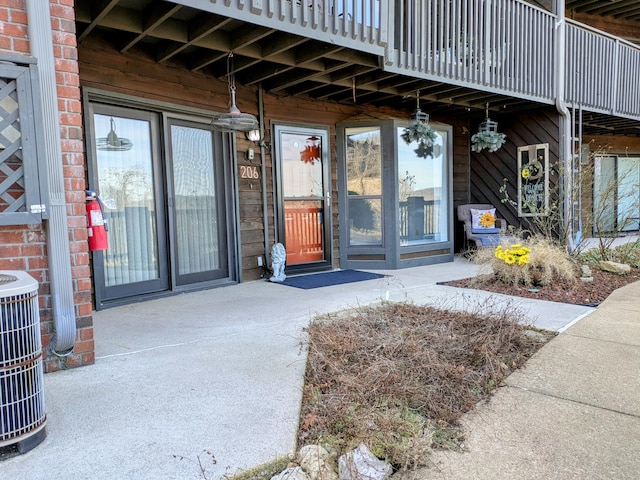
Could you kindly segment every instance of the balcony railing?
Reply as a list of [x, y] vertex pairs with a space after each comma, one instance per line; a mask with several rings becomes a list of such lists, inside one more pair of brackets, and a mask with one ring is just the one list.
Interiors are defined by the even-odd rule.
[[383, 56], [388, 42], [389, 23], [394, 17], [386, 14], [391, 11], [390, 0], [173, 0], [174, 2], [197, 7], [217, 14], [231, 17], [259, 25], [286, 31], [290, 33], [325, 41], [338, 45]]
[[446, 80], [450, 83], [465, 86], [477, 86], [483, 90], [516, 94], [520, 97], [552, 103], [555, 95], [554, 68], [555, 15], [521, 1], [505, 0], [426, 0], [420, 3], [413, 0], [403, 0], [403, 9], [396, 14], [395, 52], [390, 57], [390, 70], [411, 72], [415, 75], [431, 79]]
[[633, 44], [576, 22], [568, 21], [566, 51], [567, 63], [566, 76], [566, 99], [568, 103], [582, 106], [588, 110], [633, 118], [640, 118], [640, 84], [638, 80], [640, 73], [640, 48]]
[[[384, 57], [384, 70], [396, 73], [551, 104], [556, 100], [556, 75], [564, 70], [557, 65], [556, 51], [557, 39], [556, 25], [557, 16], [522, 0], [190, 0], [172, 0], [219, 14]], [[589, 110], [640, 119], [640, 47], [574, 21], [566, 21], [566, 102]]]

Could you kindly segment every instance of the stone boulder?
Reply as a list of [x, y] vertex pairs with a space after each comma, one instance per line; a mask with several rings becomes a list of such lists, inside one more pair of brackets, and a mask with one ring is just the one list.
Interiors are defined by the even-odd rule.
[[298, 453], [297, 458], [299, 464], [309, 476], [311, 480], [338, 480], [338, 475], [335, 470], [336, 458], [322, 446], [318, 445], [308, 445], [301, 448]]
[[387, 462], [381, 460], [374, 456], [364, 444], [360, 444], [356, 449], [343, 455], [339, 458], [338, 465], [339, 476], [340, 480], [388, 480], [392, 474], [392, 466]]
[[630, 273], [631, 269], [630, 265], [620, 263], [611, 261], [599, 261], [598, 266], [601, 270], [612, 273], [620, 275], [626, 275]]

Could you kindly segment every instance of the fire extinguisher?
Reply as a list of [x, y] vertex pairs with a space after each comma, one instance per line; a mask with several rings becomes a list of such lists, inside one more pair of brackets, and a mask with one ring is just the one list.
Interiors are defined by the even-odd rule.
[[89, 249], [92, 251], [108, 249], [108, 235], [107, 237], [108, 227], [107, 223], [104, 217], [102, 204], [95, 191], [90, 190], [86, 190], [86, 208], [88, 219], [88, 233]]

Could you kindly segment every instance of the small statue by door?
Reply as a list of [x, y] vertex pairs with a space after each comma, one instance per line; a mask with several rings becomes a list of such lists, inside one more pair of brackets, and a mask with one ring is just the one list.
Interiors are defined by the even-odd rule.
[[272, 282], [283, 282], [286, 278], [285, 272], [286, 258], [286, 249], [282, 243], [277, 243], [272, 246], [271, 251], [272, 269], [273, 273], [269, 280]]

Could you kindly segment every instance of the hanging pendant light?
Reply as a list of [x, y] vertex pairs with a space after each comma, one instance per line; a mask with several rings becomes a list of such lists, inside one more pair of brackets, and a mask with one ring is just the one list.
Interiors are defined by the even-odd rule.
[[230, 132], [237, 131], [246, 132], [257, 129], [259, 126], [258, 121], [255, 116], [241, 112], [236, 105], [236, 89], [234, 77], [232, 70], [233, 53], [230, 51], [227, 61], [227, 72], [228, 86], [230, 98], [230, 106], [228, 112], [216, 115], [212, 121], [212, 126], [217, 130], [225, 132]]
[[115, 133], [115, 122], [112, 116], [110, 119], [110, 130], [106, 137], [101, 137], [96, 140], [96, 149], [104, 151], [126, 151], [132, 149], [133, 143], [129, 139], [120, 137]]

